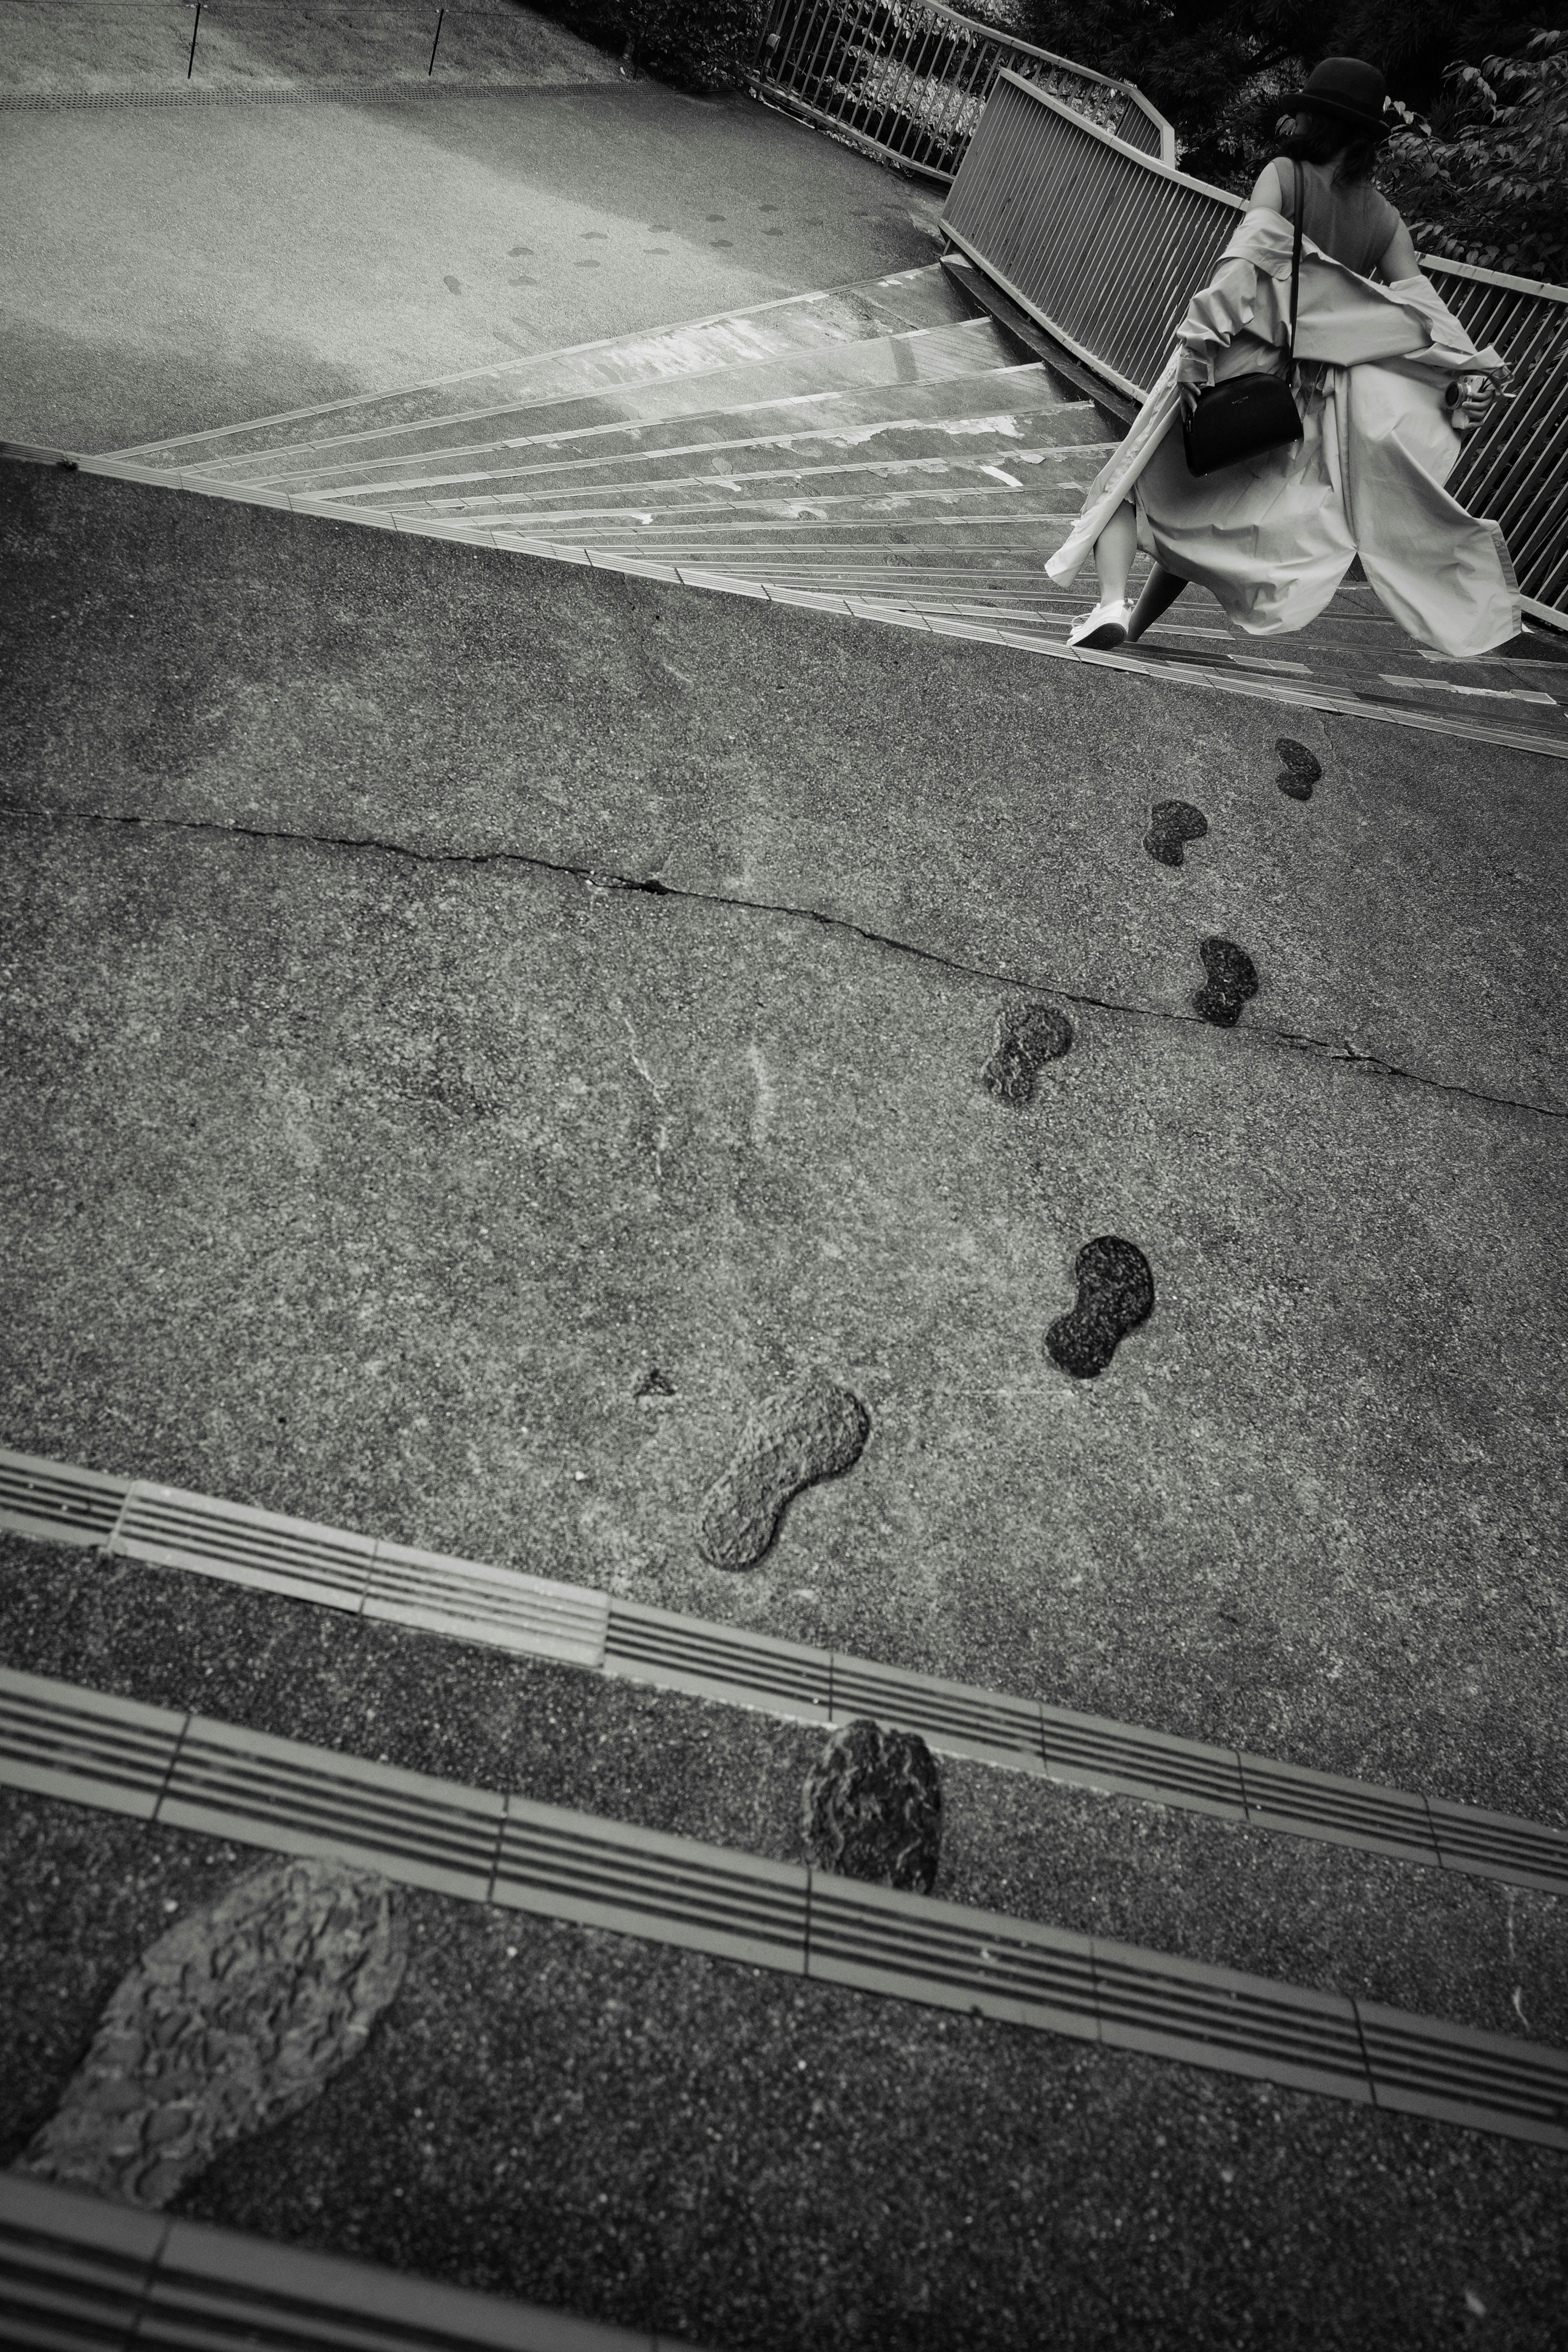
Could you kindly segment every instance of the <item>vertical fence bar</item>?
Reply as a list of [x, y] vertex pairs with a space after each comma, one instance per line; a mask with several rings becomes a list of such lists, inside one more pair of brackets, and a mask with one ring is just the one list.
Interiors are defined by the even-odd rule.
[[[1000, 69], [1013, 68], [1054, 89], [1067, 102], [1104, 108], [1129, 142], [1151, 153], [1173, 150], [1171, 127], [1108, 77], [1018, 40], [931, 0], [817, 0], [784, 21], [772, 52], [763, 34], [753, 71], [754, 89], [787, 103], [792, 98], [841, 127], [847, 136], [940, 180], [951, 181], [963, 161], [968, 140]], [[875, 67], [874, 96], [864, 95], [866, 67]]]

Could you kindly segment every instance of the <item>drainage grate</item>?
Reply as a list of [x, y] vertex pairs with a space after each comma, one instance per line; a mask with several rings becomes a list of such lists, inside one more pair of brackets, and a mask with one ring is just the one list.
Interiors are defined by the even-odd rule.
[[926, 1898], [868, 1886], [525, 1800], [477, 1790], [223, 1724], [141, 1707], [72, 1686], [0, 1669], [0, 1781], [123, 1811], [128, 1742], [141, 1741], [135, 1810], [158, 1822], [274, 1850], [340, 1858], [439, 1892], [647, 1937], [771, 1969], [978, 2013], [1363, 2102], [1372, 2101], [1568, 2150], [1568, 2053]]
[[76, 1545], [105, 1546], [118, 1519], [132, 1482], [20, 1454], [0, 1452], [0, 1525], [25, 1535]]
[[23, 1454], [0, 1452], [0, 1527], [195, 1571], [514, 1652], [558, 1659], [610, 1675], [825, 1726], [860, 1714], [922, 1734], [937, 1750], [1048, 1778], [1556, 1894], [1568, 1894], [1568, 1833], [1545, 1825], [1371, 1784], [875, 1664], [606, 1596], [601, 1592], [370, 1538], [145, 1482], [118, 1480]]
[[351, 2260], [271, 2243], [256, 2237], [133, 2208], [13, 2172], [0, 2175], [0, 2341], [50, 2352], [130, 2352], [130, 2347], [261, 2345], [289, 2352], [679, 2352], [673, 2340], [493, 2298]]

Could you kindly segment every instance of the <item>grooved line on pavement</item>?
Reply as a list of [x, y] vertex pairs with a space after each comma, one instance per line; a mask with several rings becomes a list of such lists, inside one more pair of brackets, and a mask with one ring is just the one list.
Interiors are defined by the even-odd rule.
[[6, 2345], [76, 2352], [132, 2352], [135, 2346], [267, 2344], [275, 2352], [323, 2352], [328, 2345], [359, 2352], [682, 2352], [674, 2339], [492, 2297], [353, 2260], [274, 2243], [256, 2236], [130, 2206], [11, 2171], [0, 2174], [0, 2322]]
[[1145, 1949], [823, 1874], [522, 1799], [457, 1785], [195, 1716], [124, 1701], [55, 1681], [0, 1669], [0, 1783], [261, 1848], [334, 1858], [447, 1895], [669, 1944], [783, 1974], [959, 2011], [1568, 2150], [1568, 2053]]
[[131, 1481], [0, 1449], [0, 1525], [20, 1534], [196, 1572], [295, 1599], [823, 1726], [866, 1715], [920, 1732], [936, 1750], [1099, 1791], [1121, 1794], [1552, 1893], [1568, 1895], [1568, 1833], [1528, 1822], [1215, 1747], [610, 1598], [600, 1591], [486, 1567], [143, 1481]]
[[[518, 850], [430, 849], [377, 836], [342, 836], [193, 818], [149, 816], [62, 807], [46, 810], [0, 796], [0, 819], [78, 824], [250, 840], [407, 859], [418, 865], [510, 866], [581, 881], [590, 888], [629, 893], [806, 921], [989, 986], [1047, 992], [1069, 1003], [1130, 1018], [1192, 1027], [1203, 1025], [1196, 1015], [1084, 994], [1050, 979], [973, 965], [913, 941], [881, 933], [849, 919], [796, 904], [756, 900], [668, 884], [656, 877], [626, 876]], [[1350, 1044], [1251, 1024], [1248, 1038], [1322, 1056], [1431, 1090], [1498, 1108], [1553, 1119], [1568, 1118], [1568, 1110], [1445, 1080], [1362, 1052]]]
[[342, 79], [295, 84], [226, 85], [205, 88], [143, 90], [7, 92], [0, 95], [0, 110], [60, 111], [315, 103], [369, 104], [423, 102], [434, 100], [552, 94], [616, 87], [605, 80], [545, 82], [531, 79], [457, 83], [421, 79], [362, 83]]
[[215, 479], [208, 475], [142, 466], [117, 454], [77, 457], [78, 471], [142, 485], [184, 490], [409, 536], [430, 538], [773, 603], [800, 605], [859, 620], [1006, 646], [1051, 659], [1108, 667], [1147, 683], [1183, 687], [1341, 715], [1568, 760], [1568, 733], [1511, 727], [1462, 712], [1433, 712], [1406, 703], [1371, 698], [1277, 675], [1257, 676], [1186, 662], [1172, 664], [1075, 646], [1030, 632], [925, 614], [885, 599], [770, 587], [763, 579], [701, 566], [535, 539], [501, 528], [412, 520], [406, 512], [334, 504], [331, 500]]

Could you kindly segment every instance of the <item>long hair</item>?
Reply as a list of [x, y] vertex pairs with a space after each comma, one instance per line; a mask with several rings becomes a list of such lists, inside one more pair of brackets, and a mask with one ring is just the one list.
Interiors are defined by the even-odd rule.
[[1279, 152], [1290, 159], [1323, 167], [1337, 161], [1334, 180], [1349, 184], [1369, 180], [1381, 141], [1377, 136], [1358, 134], [1342, 121], [1302, 109], [1298, 118], [1300, 127], [1281, 141]]

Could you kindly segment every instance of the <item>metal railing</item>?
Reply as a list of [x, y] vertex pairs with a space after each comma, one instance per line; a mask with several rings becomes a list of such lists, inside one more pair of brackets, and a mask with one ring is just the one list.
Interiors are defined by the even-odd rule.
[[942, 181], [952, 180], [1001, 71], [1006, 68], [1046, 89], [1131, 145], [1174, 163], [1174, 131], [1132, 85], [1117, 81], [1008, 36], [932, 0], [773, 0], [754, 57], [752, 90], [842, 134], [859, 147]]
[[[1004, 68], [950, 194], [942, 225], [952, 240], [1025, 310], [1116, 389], [1141, 401], [1163, 365], [1192, 293], [1208, 280], [1245, 202], [1149, 156], [1022, 77]], [[1447, 487], [1468, 509], [1501, 525], [1526, 602], [1550, 612], [1568, 612], [1568, 290], [1431, 257], [1421, 265], [1478, 345], [1494, 344], [1512, 367], [1511, 393], [1468, 439]]]

